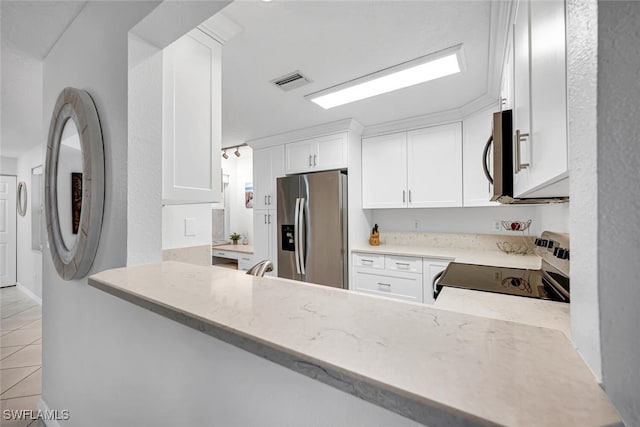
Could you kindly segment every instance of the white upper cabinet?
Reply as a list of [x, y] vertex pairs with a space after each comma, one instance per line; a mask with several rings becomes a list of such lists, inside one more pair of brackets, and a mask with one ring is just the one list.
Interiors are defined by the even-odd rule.
[[[498, 205], [498, 202], [491, 202], [490, 199], [492, 195], [492, 187], [485, 175], [483, 165], [484, 160], [483, 155], [484, 148], [488, 140], [492, 133], [492, 124], [493, 114], [496, 108], [489, 108], [476, 113], [466, 118], [463, 123], [463, 206], [491, 206]], [[492, 144], [491, 144], [488, 156], [488, 169], [492, 174], [493, 168]]]
[[284, 176], [284, 147], [280, 145], [261, 149], [257, 149], [253, 151], [254, 209], [277, 209], [277, 200], [276, 181], [278, 177]]
[[[566, 70], [565, 7], [563, 1], [519, 1], [513, 28], [514, 54], [514, 193], [516, 197], [535, 197], [538, 191], [568, 176], [566, 92]], [[547, 196], [567, 196], [568, 194], [547, 194]]]
[[220, 158], [221, 138], [221, 47], [219, 43], [198, 30], [194, 30], [164, 49], [163, 54], [163, 204], [220, 202], [221, 197], [221, 162]]
[[286, 144], [285, 153], [285, 170], [286, 174], [292, 174], [337, 169], [343, 169], [348, 167], [348, 132], [342, 133], [334, 134], [290, 143]]
[[412, 131], [367, 138], [362, 139], [362, 162], [363, 208], [397, 208], [410, 207], [414, 208], [456, 206], [462, 206], [462, 139], [460, 122], [448, 125], [438, 126]]
[[513, 109], [513, 90], [514, 92], [513, 83], [514, 68], [513, 53], [513, 43], [512, 39], [508, 39], [506, 54], [501, 83], [500, 102], [501, 110]]
[[407, 137], [407, 181], [407, 201], [409, 207], [423, 208], [428, 207], [453, 207], [462, 206], [462, 135], [460, 122], [448, 125], [432, 127], [408, 132]]
[[362, 139], [362, 204], [364, 209], [379, 208], [398, 208], [407, 206], [407, 168], [406, 145], [407, 137], [406, 132], [405, 132]]

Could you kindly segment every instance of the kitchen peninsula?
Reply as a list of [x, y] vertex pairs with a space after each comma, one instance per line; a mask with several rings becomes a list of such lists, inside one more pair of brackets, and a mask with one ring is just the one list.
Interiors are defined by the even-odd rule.
[[[337, 289], [276, 278], [258, 278], [234, 271], [172, 262], [165, 262], [104, 271], [89, 278], [90, 285], [140, 307], [180, 323], [233, 346], [299, 373], [340, 390], [395, 413], [397, 425], [414, 425], [409, 419], [428, 425], [526, 425], [603, 426], [622, 425], [614, 409], [570, 341], [559, 331], [446, 311], [425, 305], [398, 301]], [[286, 381], [273, 390], [286, 391]], [[163, 358], [162, 354], [148, 355], [154, 358]], [[241, 416], [227, 413], [218, 416]], [[220, 355], [210, 354], [216, 361]], [[267, 425], [277, 420], [266, 420]]]

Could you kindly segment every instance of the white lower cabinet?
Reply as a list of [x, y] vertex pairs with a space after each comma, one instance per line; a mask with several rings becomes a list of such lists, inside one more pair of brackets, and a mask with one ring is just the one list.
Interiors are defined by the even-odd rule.
[[253, 260], [253, 256], [251, 255], [244, 255], [244, 254], [239, 256], [238, 261], [238, 270], [242, 271], [246, 271], [248, 270], [255, 264]]
[[449, 260], [367, 253], [355, 252], [353, 256], [352, 265], [354, 270], [352, 289], [357, 291], [409, 301], [431, 304], [434, 302], [433, 295], [433, 278], [447, 267]]
[[405, 300], [417, 302], [422, 302], [422, 274], [393, 272], [393, 273], [375, 271], [362, 268], [357, 268], [355, 272], [355, 290]]

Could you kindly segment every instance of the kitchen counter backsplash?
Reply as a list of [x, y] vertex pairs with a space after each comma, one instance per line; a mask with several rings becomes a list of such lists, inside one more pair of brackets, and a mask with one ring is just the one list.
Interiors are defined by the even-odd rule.
[[438, 233], [414, 232], [380, 232], [380, 245], [418, 246], [422, 246], [438, 248], [448, 248], [486, 250], [498, 250], [496, 243], [507, 242], [513, 245], [523, 245], [525, 240], [533, 247], [535, 236], [524, 236], [519, 232], [512, 235], [470, 234]]

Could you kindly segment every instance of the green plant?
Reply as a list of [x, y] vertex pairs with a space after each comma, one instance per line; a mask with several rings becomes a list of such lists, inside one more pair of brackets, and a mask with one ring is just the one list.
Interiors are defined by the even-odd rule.
[[232, 235], [231, 233], [230, 239], [235, 242], [237, 242], [241, 237], [241, 235], [237, 233], [233, 233]]

